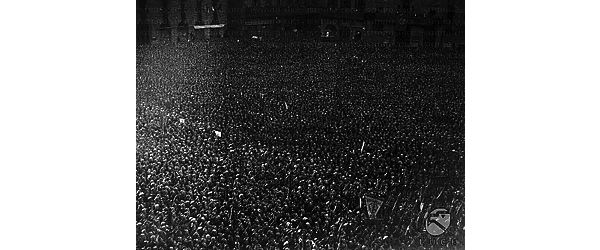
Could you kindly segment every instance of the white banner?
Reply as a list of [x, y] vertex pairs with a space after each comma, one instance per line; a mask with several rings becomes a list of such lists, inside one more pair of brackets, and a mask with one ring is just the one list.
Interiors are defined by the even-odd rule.
[[217, 28], [221, 28], [225, 26], [225, 24], [218, 24], [216, 25], [196, 25], [195, 24], [194, 29], [204, 29]]

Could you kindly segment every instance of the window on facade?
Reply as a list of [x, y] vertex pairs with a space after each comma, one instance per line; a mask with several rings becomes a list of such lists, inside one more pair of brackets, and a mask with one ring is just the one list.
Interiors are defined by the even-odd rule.
[[435, 9], [431, 9], [428, 14], [429, 14], [430, 17], [435, 17], [437, 13]]
[[336, 8], [337, 6], [336, 7], [337, 3], [337, 0], [328, 0], [328, 2], [327, 7], [330, 8]]
[[341, 3], [341, 8], [351, 8], [351, 0], [342, 0]]
[[364, 0], [356, 0], [355, 3], [355, 9], [360, 10], [364, 10], [365, 6], [365, 4]]

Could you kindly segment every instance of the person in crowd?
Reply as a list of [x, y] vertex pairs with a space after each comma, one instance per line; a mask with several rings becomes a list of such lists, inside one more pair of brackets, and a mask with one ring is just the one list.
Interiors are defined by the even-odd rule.
[[[362, 249], [407, 247], [420, 232], [423, 214], [420, 204], [442, 203], [451, 205], [451, 212], [459, 215], [449, 234], [464, 238], [464, 142], [464, 62], [459, 51], [436, 49], [416, 51], [399, 48], [348, 43], [343, 46], [327, 43], [290, 42], [282, 43], [242, 43], [234, 41], [199, 43], [175, 47], [150, 45], [137, 47], [136, 104], [136, 238], [138, 249]], [[363, 197], [367, 194], [379, 197], [389, 203], [379, 214], [386, 218], [377, 224], [370, 223]], [[446, 184], [430, 185], [432, 175], [456, 179]]]

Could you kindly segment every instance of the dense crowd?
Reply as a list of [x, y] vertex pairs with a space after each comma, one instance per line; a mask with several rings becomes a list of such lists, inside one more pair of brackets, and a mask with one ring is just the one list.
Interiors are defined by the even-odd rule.
[[[366, 249], [419, 247], [418, 239], [426, 237], [423, 231], [427, 211], [443, 205], [454, 217], [446, 235], [464, 241], [464, 51], [440, 49], [408, 49], [361, 44], [248, 42], [232, 41], [205, 42], [180, 46], [137, 46], [137, 162], [136, 171], [137, 249]], [[370, 218], [365, 207], [364, 194], [385, 201], [375, 219]]]

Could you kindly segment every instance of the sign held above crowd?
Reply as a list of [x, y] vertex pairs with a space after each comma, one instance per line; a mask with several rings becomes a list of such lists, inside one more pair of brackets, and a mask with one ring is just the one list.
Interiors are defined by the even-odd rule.
[[198, 30], [199, 29], [208, 29], [221, 28], [225, 27], [225, 24], [213, 24], [211, 25], [194, 25], [194, 29]]

